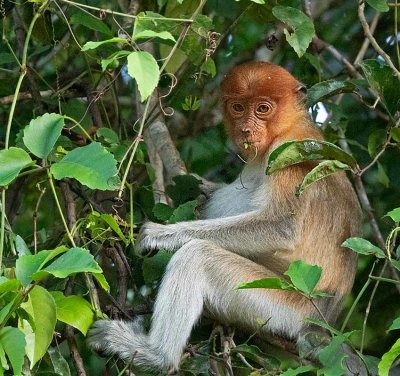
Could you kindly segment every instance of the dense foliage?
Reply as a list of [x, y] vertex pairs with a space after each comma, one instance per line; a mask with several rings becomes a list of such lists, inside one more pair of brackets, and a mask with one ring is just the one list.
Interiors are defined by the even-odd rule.
[[[381, 0], [337, 0], [315, 1], [285, 0], [142, 0], [96, 1], [44, 0], [18, 1], [0, 0], [0, 23], [2, 34], [0, 53], [0, 375], [122, 374], [125, 366], [114, 359], [101, 359], [86, 348], [84, 338], [95, 317], [131, 318], [137, 314], [149, 318], [159, 282], [170, 257], [166, 249], [144, 257], [136, 255], [133, 248], [140, 225], [148, 218], [165, 224], [196, 218], [200, 181], [185, 172], [194, 172], [215, 181], [231, 181], [243, 165], [224, 134], [218, 102], [218, 85], [225, 71], [239, 62], [262, 58], [285, 67], [309, 87], [306, 101], [311, 115], [324, 131], [327, 142], [319, 143], [312, 141], [285, 144], [271, 156], [268, 173], [303, 160], [316, 159], [321, 163], [306, 177], [296, 193], [300, 194], [311, 183], [339, 170], [347, 170], [355, 186], [364, 212], [363, 238], [349, 238], [344, 245], [359, 255], [359, 268], [352, 295], [347, 298], [341, 320], [334, 329], [322, 320], [315, 323], [330, 331], [334, 339], [320, 354], [320, 365], [303, 358], [283, 339], [263, 343], [254, 336], [236, 333], [205, 318], [193, 334], [180, 374], [294, 375], [299, 374], [342, 375], [344, 358], [336, 350], [346, 341], [368, 366], [371, 374], [388, 375], [390, 367], [399, 370], [400, 340], [400, 247], [397, 239], [400, 217], [400, 60], [398, 23], [400, 3]], [[296, 260], [286, 273], [291, 282], [274, 278], [239, 287], [275, 288], [293, 291], [312, 299], [325, 294], [314, 289], [323, 270]]]

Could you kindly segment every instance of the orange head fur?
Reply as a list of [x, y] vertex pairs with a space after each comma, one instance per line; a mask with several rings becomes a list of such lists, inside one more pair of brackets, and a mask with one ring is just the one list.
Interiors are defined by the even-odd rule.
[[303, 130], [301, 124], [309, 124], [308, 115], [302, 102], [302, 93], [303, 85], [284, 69], [271, 63], [263, 62], [250, 62], [235, 67], [226, 75], [221, 85], [221, 96], [223, 104], [225, 124], [228, 133], [239, 149], [241, 153], [249, 157], [254, 156], [262, 158], [276, 142], [292, 139], [301, 139], [307, 137], [312, 137], [309, 125]]

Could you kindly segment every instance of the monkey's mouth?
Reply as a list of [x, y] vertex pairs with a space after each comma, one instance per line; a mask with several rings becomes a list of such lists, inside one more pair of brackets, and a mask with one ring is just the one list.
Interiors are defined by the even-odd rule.
[[241, 143], [241, 147], [245, 150], [247, 150], [251, 148], [257, 148], [257, 143], [258, 145], [259, 141], [254, 141], [246, 140]]

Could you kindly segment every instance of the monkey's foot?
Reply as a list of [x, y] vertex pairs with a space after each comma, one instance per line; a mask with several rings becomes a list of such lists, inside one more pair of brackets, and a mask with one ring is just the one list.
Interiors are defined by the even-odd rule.
[[132, 363], [148, 370], [165, 369], [169, 367], [169, 365], [162, 356], [155, 351], [153, 347], [149, 345], [149, 341], [148, 336], [144, 333], [141, 321], [137, 319], [133, 321], [107, 320], [100, 320], [95, 322], [87, 334], [87, 343], [90, 348], [102, 355], [115, 355], [127, 363]]

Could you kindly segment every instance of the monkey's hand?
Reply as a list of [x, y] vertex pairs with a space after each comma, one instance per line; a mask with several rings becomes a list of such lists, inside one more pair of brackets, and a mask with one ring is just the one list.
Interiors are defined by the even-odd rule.
[[173, 252], [180, 248], [184, 244], [190, 240], [188, 236], [180, 232], [175, 224], [169, 225], [164, 225], [151, 222], [147, 222], [141, 228], [135, 247], [136, 251], [140, 254], [145, 254], [160, 249], [164, 249], [168, 251]]

